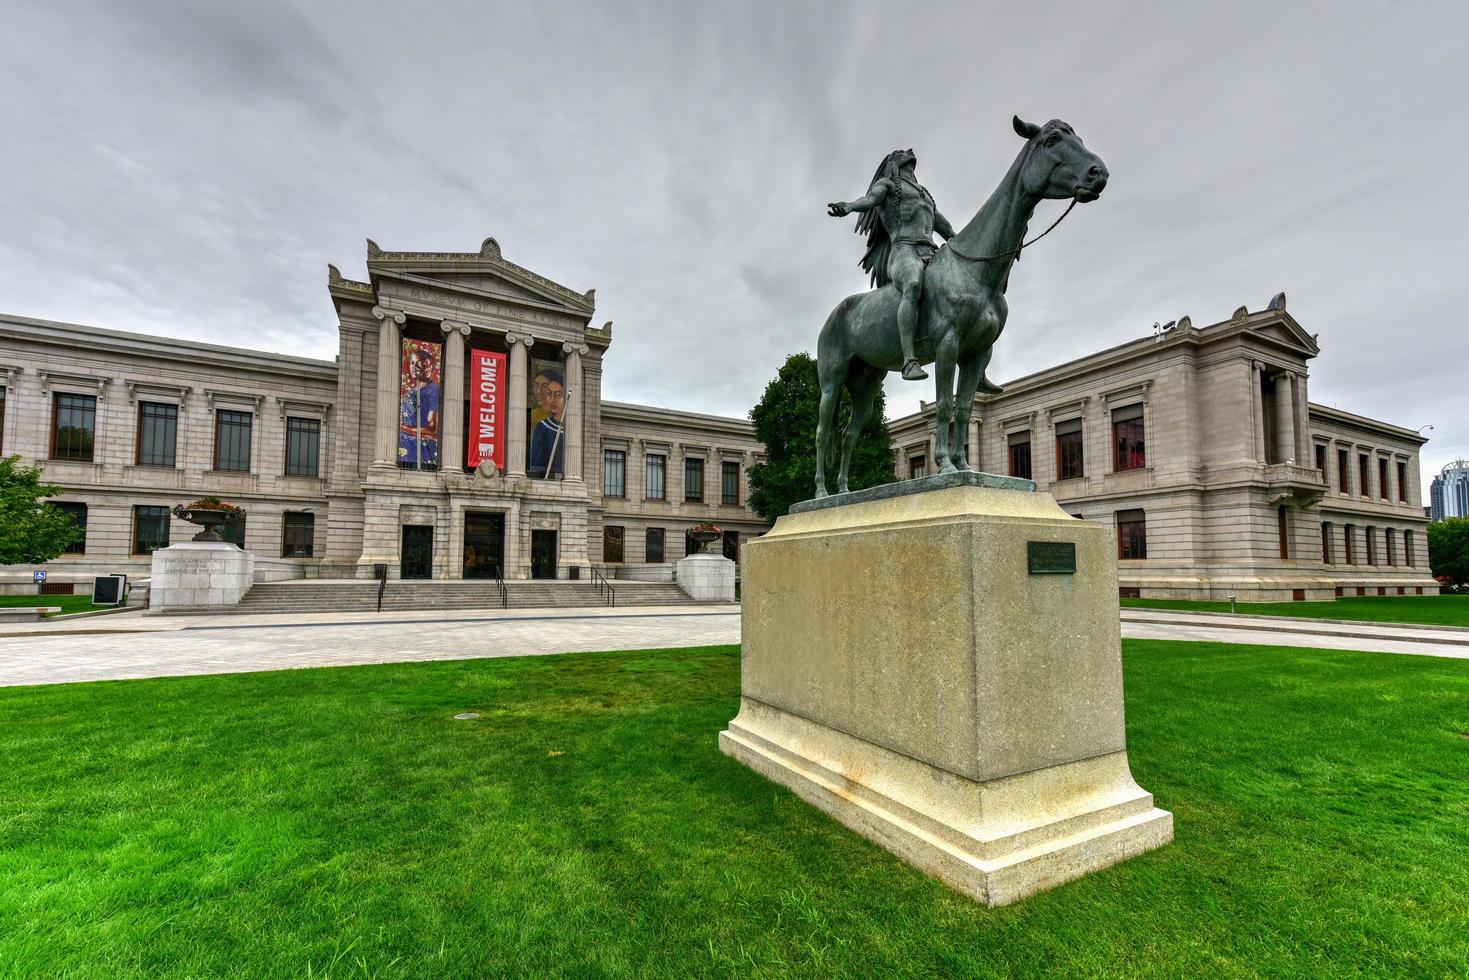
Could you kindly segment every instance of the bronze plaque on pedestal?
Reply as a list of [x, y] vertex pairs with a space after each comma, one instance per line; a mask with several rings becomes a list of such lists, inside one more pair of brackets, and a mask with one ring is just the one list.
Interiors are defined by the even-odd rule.
[[1076, 555], [1075, 544], [1071, 542], [1056, 542], [1028, 541], [1027, 546], [1028, 568], [1029, 574], [1074, 574], [1076, 570]]

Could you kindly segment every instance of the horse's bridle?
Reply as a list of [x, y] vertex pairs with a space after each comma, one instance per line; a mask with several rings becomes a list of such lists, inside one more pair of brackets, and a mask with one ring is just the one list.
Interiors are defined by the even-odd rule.
[[989, 261], [1013, 254], [1018, 258], [1023, 249], [1042, 239], [1058, 226], [1080, 201], [1074, 194], [1069, 206], [1057, 220], [1043, 232], [1027, 242], [1023, 241], [1019, 246], [1007, 251], [987, 256], [975, 256], [964, 253], [953, 245], [952, 239], [945, 242], [945, 247], [949, 248], [955, 255], [968, 261], [976, 262]]

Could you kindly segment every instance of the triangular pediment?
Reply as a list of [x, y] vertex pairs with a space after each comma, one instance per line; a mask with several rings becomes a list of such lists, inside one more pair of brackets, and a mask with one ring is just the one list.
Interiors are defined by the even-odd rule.
[[451, 291], [460, 291], [477, 296], [560, 308], [573, 315], [584, 316], [591, 314], [595, 307], [594, 291], [578, 292], [504, 259], [494, 239], [487, 239], [478, 253], [387, 252], [369, 240], [367, 266], [373, 276], [386, 275], [433, 283]]
[[1312, 353], [1319, 353], [1319, 347], [1314, 337], [1308, 333], [1286, 312], [1271, 312], [1271, 318], [1267, 321], [1252, 327], [1250, 332], [1264, 339], [1280, 344]]

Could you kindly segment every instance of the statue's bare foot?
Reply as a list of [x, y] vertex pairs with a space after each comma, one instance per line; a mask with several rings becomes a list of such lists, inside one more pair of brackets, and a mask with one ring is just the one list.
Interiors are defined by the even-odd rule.
[[926, 380], [929, 376], [923, 369], [916, 359], [909, 359], [904, 365], [902, 372], [902, 379], [910, 381], [917, 381]]
[[997, 394], [1002, 393], [1005, 389], [1001, 386], [995, 384], [989, 380], [987, 376], [983, 376], [977, 387], [978, 391], [987, 394]]

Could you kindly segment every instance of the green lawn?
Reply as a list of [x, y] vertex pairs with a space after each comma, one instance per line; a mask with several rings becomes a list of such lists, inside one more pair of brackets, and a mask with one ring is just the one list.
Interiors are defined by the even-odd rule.
[[1411, 656], [1134, 641], [1124, 646], [1133, 773], [1177, 819], [1175, 844], [1002, 910], [987, 910], [949, 891], [717, 752], [715, 734], [737, 710], [738, 656], [734, 648], [430, 663], [0, 690], [0, 974], [7, 976], [808, 976], [1464, 976], [1469, 954], [1469, 662]]
[[[1312, 602], [1238, 603], [1235, 611], [1242, 614], [1469, 627], [1469, 595], [1434, 595], [1430, 596], [1346, 597], [1332, 601]], [[1207, 601], [1148, 599], [1121, 599], [1121, 605], [1126, 608], [1172, 609], [1199, 612], [1231, 612], [1228, 601]]]
[[57, 606], [61, 608], [61, 615], [112, 607], [94, 606], [91, 602], [91, 597], [88, 593], [80, 595], [52, 595], [48, 596], [26, 595], [0, 595], [0, 607], [11, 607]]

